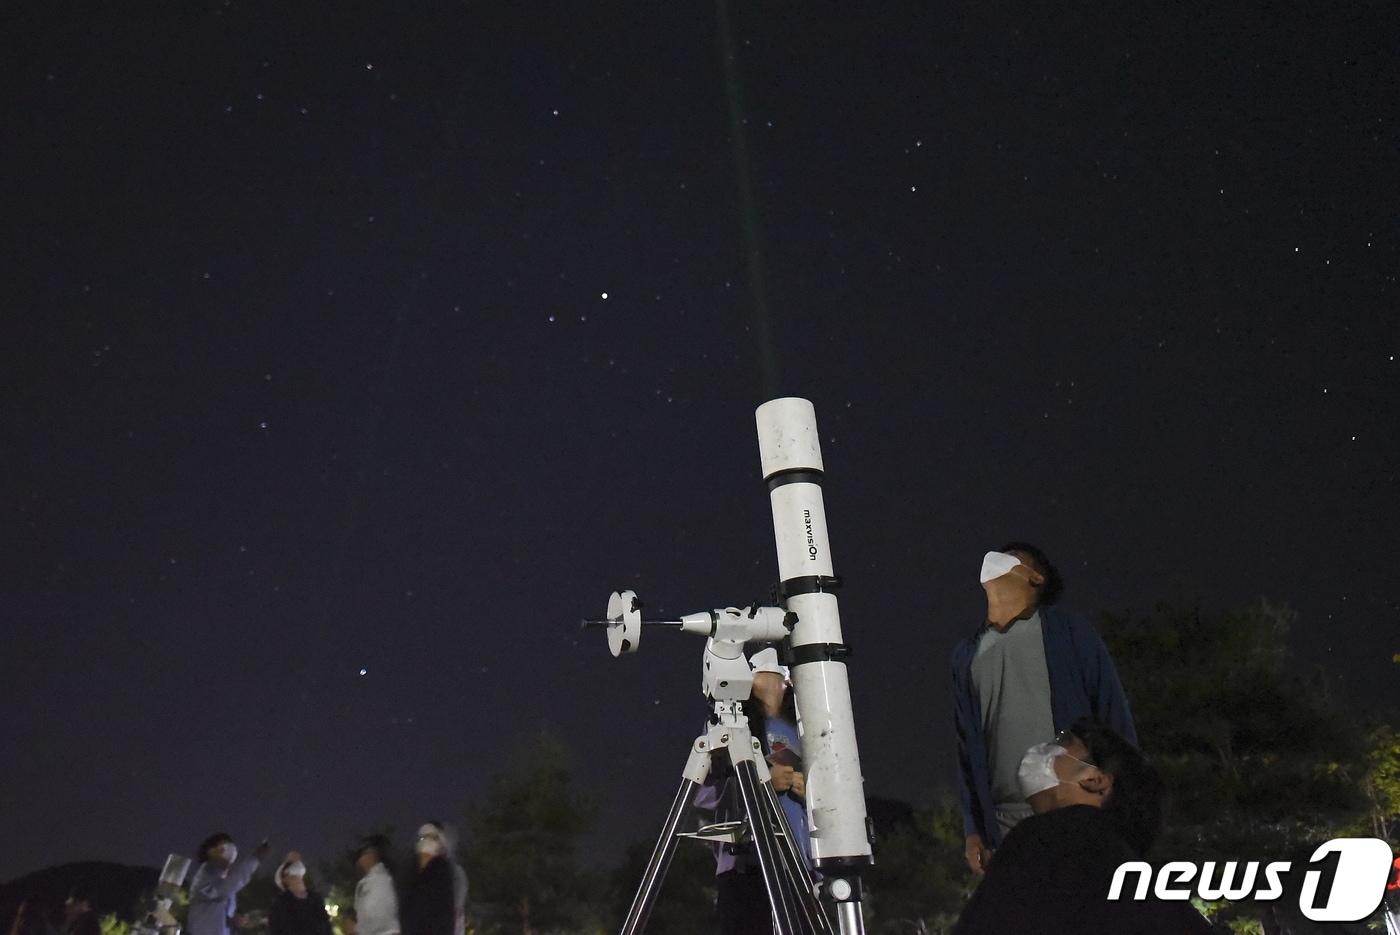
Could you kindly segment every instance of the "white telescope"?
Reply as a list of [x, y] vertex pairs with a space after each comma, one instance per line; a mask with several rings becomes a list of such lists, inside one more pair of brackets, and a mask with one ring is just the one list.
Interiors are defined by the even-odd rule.
[[[762, 470], [770, 495], [779, 567], [778, 607], [727, 608], [687, 615], [677, 620], [644, 620], [634, 591], [613, 592], [604, 620], [583, 620], [584, 627], [606, 627], [613, 656], [636, 652], [644, 625], [668, 627], [708, 637], [703, 662], [703, 691], [715, 710], [706, 732], [695, 739], [679, 787], [621, 931], [623, 935], [643, 933], [679, 837], [747, 844], [756, 855], [778, 935], [831, 935], [832, 926], [818, 895], [819, 889], [835, 901], [840, 935], [862, 935], [863, 929], [861, 874], [873, 861], [845, 660], [851, 654], [842, 637], [823, 498], [823, 466], [813, 407], [806, 399], [784, 398], [764, 403], [756, 412]], [[752, 669], [742, 650], [746, 643], [785, 640], [789, 643], [780, 650], [790, 667], [802, 741], [811, 865], [798, 847], [772, 786], [759, 739], [751, 736], [743, 704], [752, 691]], [[707, 826], [691, 834], [679, 829], [698, 788], [708, 780], [714, 752], [726, 755], [742, 801], [743, 821]]]
[[149, 901], [146, 914], [133, 928], [133, 935], [181, 935], [181, 926], [171, 911], [176, 896], [191, 866], [191, 859], [171, 853], [164, 864], [154, 897]]
[[[845, 658], [850, 649], [843, 643], [836, 592], [840, 582], [834, 575], [822, 490], [824, 473], [813, 403], [803, 398], [781, 398], [767, 402], [756, 409], [761, 468], [770, 492], [782, 602], [798, 618], [791, 637], [791, 670], [808, 772], [806, 797], [814, 865], [828, 877], [827, 888], [841, 908], [849, 885], [849, 899], [859, 900], [859, 873], [873, 861]], [[849, 932], [852, 927], [843, 912], [842, 929]]]

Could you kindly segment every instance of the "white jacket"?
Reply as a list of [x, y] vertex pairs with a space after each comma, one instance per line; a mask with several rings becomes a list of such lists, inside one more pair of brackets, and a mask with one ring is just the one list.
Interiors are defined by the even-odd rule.
[[357, 930], [360, 935], [398, 935], [400, 928], [398, 912], [398, 902], [391, 876], [381, 862], [373, 866], [358, 883], [355, 890], [354, 905], [357, 918]]

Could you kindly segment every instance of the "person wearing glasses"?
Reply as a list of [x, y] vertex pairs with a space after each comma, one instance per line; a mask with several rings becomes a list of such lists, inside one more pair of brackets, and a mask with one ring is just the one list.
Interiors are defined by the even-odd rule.
[[1039, 548], [1024, 542], [1012, 542], [984, 556], [980, 577], [988, 608], [982, 625], [955, 648], [952, 659], [952, 689], [957, 746], [958, 782], [964, 827], [965, 859], [975, 875], [983, 874], [1005, 834], [1033, 812], [1018, 790], [1017, 773], [1025, 749], [1086, 716], [1095, 718], [1135, 744], [1136, 734], [1125, 695], [1107, 648], [1088, 620], [1055, 606], [1064, 586], [1058, 571]]
[[1106, 726], [1085, 717], [1057, 735], [1054, 741], [1037, 743], [1025, 752], [1018, 767], [1018, 784], [1033, 813], [1009, 832], [954, 928], [954, 935], [978, 935], [997, 932], [1036, 933], [1076, 932], [1189, 935], [1210, 932], [1210, 924], [1186, 902], [1107, 900], [1114, 873], [1121, 863], [1145, 859], [1162, 826], [1163, 785], [1157, 772], [1134, 745]]
[[453, 935], [456, 917], [453, 876], [447, 838], [440, 823], [428, 822], [419, 828], [416, 846], [417, 868], [405, 892], [402, 917], [404, 935]]

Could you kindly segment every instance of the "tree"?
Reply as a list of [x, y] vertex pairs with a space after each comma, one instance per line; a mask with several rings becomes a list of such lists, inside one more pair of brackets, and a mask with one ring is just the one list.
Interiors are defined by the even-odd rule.
[[[648, 924], [648, 931], [678, 935], [709, 935], [717, 929], [715, 874], [715, 858], [710, 848], [692, 840], [682, 839], [677, 842], [663, 885], [655, 900]], [[615, 931], [625, 918], [656, 843], [654, 839], [635, 842], [628, 847], [623, 864], [612, 876], [609, 901], [609, 931]]]
[[1100, 627], [1115, 659], [1128, 696], [1144, 751], [1152, 756], [1167, 783], [1173, 808], [1164, 847], [1174, 859], [1206, 859], [1282, 853], [1346, 823], [1364, 807], [1356, 779], [1364, 751], [1364, 735], [1354, 716], [1335, 700], [1332, 684], [1322, 672], [1300, 673], [1291, 666], [1287, 649], [1289, 632], [1297, 616], [1285, 606], [1262, 600], [1245, 608], [1209, 613], [1197, 603], [1165, 602], [1148, 615], [1106, 614]]
[[576, 856], [579, 837], [592, 827], [596, 809], [588, 797], [576, 791], [568, 767], [566, 750], [555, 737], [542, 733], [515, 755], [512, 767], [494, 778], [483, 804], [468, 811], [469, 845], [467, 867], [474, 903], [486, 931], [532, 935], [562, 926], [575, 929], [590, 925], [598, 912], [590, 894], [601, 891], [601, 882], [579, 869]]
[[[954, 797], [946, 793], [937, 798], [931, 807], [910, 810], [907, 819], [882, 823], [877, 816], [876, 863], [867, 875], [867, 902], [870, 931], [884, 935], [947, 932], [959, 914], [974, 883], [964, 861], [961, 811]], [[876, 817], [878, 800], [870, 800], [871, 817]]]
[[1400, 836], [1400, 732], [1390, 725], [1381, 725], [1373, 730], [1368, 738], [1368, 747], [1362, 784], [1368, 807], [1368, 813], [1357, 825], [1353, 832], [1392, 841]]
[[[1243, 608], [1213, 612], [1186, 601], [1162, 602], [1149, 615], [1105, 614], [1100, 628], [1124, 683], [1143, 748], [1163, 775], [1169, 794], [1168, 822], [1156, 852], [1171, 860], [1283, 859], [1305, 863], [1316, 844], [1344, 834], [1384, 834], [1400, 809], [1400, 746], [1391, 727], [1376, 724], [1370, 733], [1353, 708], [1335, 693], [1336, 682], [1321, 670], [1299, 671], [1286, 648], [1297, 615], [1285, 606], [1262, 600]], [[1259, 931], [1259, 920], [1246, 916], [1245, 907], [1221, 902], [1207, 908], [1234, 931]], [[1286, 901], [1255, 906], [1249, 913], [1280, 918]]]

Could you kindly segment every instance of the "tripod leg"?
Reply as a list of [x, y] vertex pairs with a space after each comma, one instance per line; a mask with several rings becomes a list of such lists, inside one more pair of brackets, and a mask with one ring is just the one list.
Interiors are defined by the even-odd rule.
[[772, 824], [782, 832], [778, 842], [784, 868], [791, 886], [798, 898], [810, 931], [818, 933], [831, 933], [833, 929], [816, 894], [816, 881], [801, 850], [776, 793], [770, 782], [765, 782], [761, 786]]
[[733, 764], [744, 809], [753, 833], [753, 843], [775, 918], [779, 935], [801, 935], [793, 895], [782, 883], [784, 874], [780, 865], [781, 859], [772, 831], [772, 826], [765, 812], [755, 766], [751, 760], [741, 760]]
[[697, 783], [686, 777], [681, 783], [665, 820], [663, 827], [621, 931], [622, 935], [636, 935], [644, 930], [672, 858], [677, 843], [676, 832], [688, 806], [693, 800]]
[[773, 817], [776, 826], [783, 832], [782, 847], [789, 864], [798, 870], [797, 876], [809, 884], [809, 889], [815, 888], [816, 881], [808, 866], [806, 857], [802, 854], [777, 794], [770, 782], [762, 785], [770, 813]]

